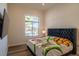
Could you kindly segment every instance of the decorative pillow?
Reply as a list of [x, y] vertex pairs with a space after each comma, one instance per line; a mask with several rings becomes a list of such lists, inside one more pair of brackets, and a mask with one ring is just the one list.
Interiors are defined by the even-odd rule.
[[55, 37], [50, 37], [50, 35], [47, 39], [47, 41], [48, 43], [56, 45], [56, 43], [54, 41]]
[[65, 38], [57, 37], [50, 37], [50, 35], [47, 39], [47, 42], [51, 44], [55, 44], [60, 45], [62, 44], [67, 46], [67, 47], [71, 45], [72, 45], [72, 43], [69, 39]]
[[56, 44], [61, 45], [62, 44], [67, 46], [67, 47], [71, 45], [72, 45], [72, 43], [69, 39], [57, 37], [57, 38], [54, 39], [54, 42], [56, 42]]

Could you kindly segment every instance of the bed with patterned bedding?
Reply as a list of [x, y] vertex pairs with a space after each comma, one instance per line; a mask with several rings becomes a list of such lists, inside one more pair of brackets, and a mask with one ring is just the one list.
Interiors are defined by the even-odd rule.
[[46, 37], [38, 38], [29, 40], [27, 43], [27, 44], [33, 53], [38, 56], [59, 56], [67, 53], [73, 49], [73, 44], [69, 39], [65, 38], [57, 37], [52, 37], [48, 36]]

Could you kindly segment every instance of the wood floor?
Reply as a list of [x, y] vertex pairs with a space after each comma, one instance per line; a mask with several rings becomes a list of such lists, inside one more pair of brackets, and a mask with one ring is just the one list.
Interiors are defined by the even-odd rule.
[[[34, 56], [32, 54], [28, 49], [26, 45], [21, 45], [17, 46], [9, 47], [8, 54], [8, 56]], [[79, 46], [77, 46], [77, 55], [73, 55], [75, 56], [79, 56]], [[72, 56], [71, 54], [70, 56]]]
[[9, 47], [8, 54], [8, 56], [32, 56], [31, 52], [29, 51], [26, 45], [21, 45], [17, 46]]

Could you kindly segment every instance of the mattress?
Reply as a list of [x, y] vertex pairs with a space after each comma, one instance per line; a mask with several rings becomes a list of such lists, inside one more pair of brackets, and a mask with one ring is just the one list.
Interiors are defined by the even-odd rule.
[[33, 53], [35, 53], [35, 43], [30, 40], [27, 41], [27, 46], [30, 48]]
[[[32, 50], [33, 53], [36, 54], [37, 56], [59, 56], [67, 53], [73, 49], [73, 45], [72, 42], [65, 38], [59, 38], [59, 37], [51, 37], [50, 40], [49, 37], [37, 38], [36, 39], [32, 39], [28, 41], [27, 45], [29, 46], [30, 49]], [[63, 43], [61, 41], [63, 41]], [[68, 43], [68, 42], [70, 42]], [[69, 44], [69, 45], [68, 45]]]
[[27, 41], [27, 45], [35, 55], [36, 53], [36, 48], [37, 46], [42, 44], [43, 42], [44, 41], [46, 40], [42, 40], [44, 38], [36, 38], [34, 39], [30, 39]]
[[[72, 50], [73, 47], [71, 46], [67, 47], [64, 45], [59, 46], [61, 45], [49, 45], [48, 43], [48, 45], [44, 47], [45, 46], [36, 46], [36, 55], [39, 56], [60, 56], [67, 53]], [[55, 47], [58, 48], [56, 47], [61, 47], [59, 48], [63, 51], [62, 52], [56, 49], [53, 49], [49, 50], [49, 53], [48, 51], [46, 55], [45, 52], [47, 52], [43, 50], [48, 49]]]

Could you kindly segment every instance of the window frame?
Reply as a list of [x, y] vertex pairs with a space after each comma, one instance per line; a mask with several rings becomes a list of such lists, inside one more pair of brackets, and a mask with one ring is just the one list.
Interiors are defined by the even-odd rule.
[[[32, 23], [32, 32], [31, 30], [32, 34], [31, 32], [32, 36], [26, 34], [26, 24], [25, 27], [25, 36], [30, 37], [37, 37], [39, 35], [39, 22], [40, 24], [39, 19], [41, 19], [37, 16], [30, 16], [33, 17], [37, 17], [38, 19], [38, 21], [31, 21], [25, 20], [25, 23], [28, 22]], [[38, 35], [33, 35], [33, 30], [34, 26], [33, 28], [33, 23], [38, 23], [38, 34], [37, 32]], [[25, 17], [27, 17], [26, 15]]]

